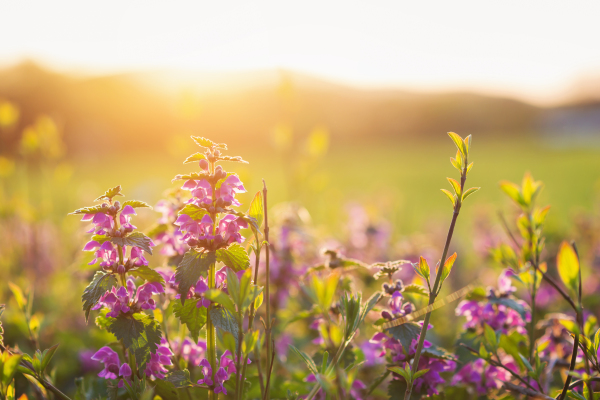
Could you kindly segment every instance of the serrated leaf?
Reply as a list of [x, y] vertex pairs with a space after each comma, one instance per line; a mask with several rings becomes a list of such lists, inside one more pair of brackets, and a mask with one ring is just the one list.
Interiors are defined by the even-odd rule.
[[178, 180], [198, 180], [207, 179], [211, 177], [210, 173], [204, 172], [192, 172], [194, 173], [184, 174], [179, 174], [175, 176], [172, 180], [172, 182], [174, 182]]
[[258, 191], [254, 197], [251, 203], [247, 215], [255, 219], [258, 227], [260, 228], [262, 225], [264, 217], [264, 208], [263, 203], [262, 192]]
[[248, 268], [250, 264], [250, 260], [248, 254], [244, 248], [237, 243], [233, 243], [227, 248], [218, 249], [216, 252], [217, 261], [224, 263], [227, 266], [237, 272]]
[[248, 162], [244, 160], [239, 156], [221, 156], [217, 159], [220, 161], [229, 161], [242, 163], [246, 164], [250, 164]]
[[198, 153], [193, 154], [186, 158], [186, 160], [182, 163], [186, 164], [196, 162], [207, 159], [206, 158], [206, 156], [202, 153], [196, 152]]
[[109, 311], [108, 309], [104, 308], [100, 310], [100, 314], [96, 317], [95, 322], [96, 326], [100, 329], [108, 330], [108, 326], [113, 322], [111, 322], [114, 318], [106, 316]]
[[93, 206], [80, 208], [68, 214], [70, 215], [85, 214], [93, 214], [102, 212], [105, 213], [108, 211], [108, 207], [103, 207], [101, 204]]
[[192, 219], [197, 220], [201, 220], [205, 215], [209, 214], [207, 210], [194, 204], [187, 204], [185, 207], [178, 212], [178, 215], [187, 215], [191, 217]]
[[405, 285], [403, 292], [401, 293], [417, 294], [423, 296], [428, 297], [428, 292], [426, 288], [420, 285], [415, 284], [411, 284], [406, 286]]
[[215, 307], [211, 307], [209, 312], [209, 316], [214, 326], [224, 331], [232, 334], [236, 342], [236, 347], [237, 349], [238, 333], [239, 333], [237, 321], [233, 314], [226, 309], [222, 307]]
[[91, 309], [98, 301], [103, 294], [117, 284], [117, 280], [113, 274], [108, 274], [102, 271], [97, 271], [89, 285], [86, 288], [82, 296], [83, 308], [85, 312], [86, 323], [88, 320]]
[[125, 196], [121, 193], [121, 189], [122, 190], [120, 185], [117, 185], [116, 187], [109, 189], [102, 195], [95, 199], [94, 201], [99, 201], [104, 199], [109, 200], [116, 196]]
[[192, 383], [190, 379], [190, 372], [186, 369], [182, 370], [179, 370], [171, 372], [165, 376], [165, 380], [173, 384], [175, 388], [182, 388], [192, 386]]
[[462, 199], [463, 201], [472, 194], [476, 192], [481, 188], [479, 187], [474, 187], [465, 191], [463, 195], [462, 194]]
[[440, 189], [449, 199], [454, 207], [455, 205], [456, 198], [454, 194], [453, 194], [449, 191], [445, 189]]
[[454, 179], [448, 177], [447, 179], [448, 181], [451, 185], [457, 196], [460, 198], [462, 192], [461, 189], [460, 183]]
[[122, 340], [125, 347], [134, 353], [135, 357], [140, 369], [143, 370], [146, 364], [151, 359], [151, 354], [157, 351], [162, 335], [160, 324], [156, 321], [145, 314], [141, 313], [137, 313], [130, 315], [124, 315], [122, 314], [118, 317], [113, 319], [108, 328], [111, 333], [113, 333], [118, 340]]
[[123, 202], [121, 206], [121, 209], [128, 205], [134, 208], [144, 208], [144, 207], [152, 209], [152, 207], [147, 203], [142, 201], [136, 200], [126, 200], [128, 201]]
[[557, 257], [557, 268], [561, 279], [565, 285], [576, 293], [578, 293], [579, 283], [578, 285], [579, 267], [579, 261], [573, 247], [568, 242], [564, 241], [561, 245]]
[[403, 347], [407, 352], [410, 347], [413, 340], [418, 340], [422, 328], [417, 324], [413, 322], [408, 322], [388, 329], [389, 334], [391, 334], [395, 339], [400, 341]]
[[194, 342], [197, 342], [199, 337], [199, 333], [206, 323], [207, 317], [207, 309], [204, 307], [197, 307], [198, 299], [189, 299], [183, 304], [179, 301], [173, 301], [173, 314], [179, 319], [181, 323], [186, 325]]
[[319, 373], [317, 366], [311, 357], [309, 356], [305, 353], [294, 346], [289, 344], [289, 348], [295, 353], [304, 361], [311, 372], [312, 374], [316, 375], [320, 374]]
[[148, 282], [155, 282], [160, 283], [164, 285], [165, 282], [163, 277], [156, 270], [152, 269], [147, 266], [142, 265], [134, 269], [128, 270], [128, 274], [145, 280]]
[[191, 137], [197, 145], [207, 148], [211, 148], [216, 145], [215, 144], [215, 143], [209, 139], [203, 137], [195, 136], [191, 136]]
[[111, 237], [110, 240], [112, 243], [120, 246], [124, 246], [137, 247], [143, 250], [148, 254], [152, 255], [152, 250], [150, 246], [152, 242], [151, 238], [147, 237], [147, 236], [140, 232], [134, 232], [129, 235], [125, 237]]
[[175, 276], [175, 280], [178, 285], [178, 292], [181, 296], [181, 300], [184, 304], [187, 296], [187, 295], [191, 287], [196, 285], [203, 271], [207, 271], [211, 265], [216, 262], [216, 255], [214, 251], [206, 252], [199, 252], [193, 249], [189, 249], [184, 255], [183, 259], [176, 270]]

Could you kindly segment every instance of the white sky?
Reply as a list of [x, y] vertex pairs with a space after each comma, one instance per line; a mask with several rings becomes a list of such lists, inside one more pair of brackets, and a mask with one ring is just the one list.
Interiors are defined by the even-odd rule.
[[567, 93], [577, 78], [600, 75], [600, 1], [506, 1], [479, 0], [475, 1], [380, 1], [376, 0], [350, 1], [304, 0], [295, 2], [250, 0], [241, 1], [107, 0], [98, 1], [82, 0], [0, 0], [0, 64], [8, 65], [29, 57], [60, 69], [97, 73], [139, 70], [173, 69], [207, 71], [224, 71], [283, 67], [357, 85], [389, 85], [420, 90], [444, 90], [463, 89], [515, 95], [538, 102], [553, 102]]

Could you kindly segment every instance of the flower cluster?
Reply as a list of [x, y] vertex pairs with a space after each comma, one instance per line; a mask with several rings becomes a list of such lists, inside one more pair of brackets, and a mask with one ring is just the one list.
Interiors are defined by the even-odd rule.
[[177, 214], [182, 207], [182, 201], [177, 197], [164, 200], [160, 200], [154, 207], [156, 211], [162, 214], [158, 221], [158, 228], [154, 231], [154, 234], [149, 234], [157, 243], [163, 245], [160, 252], [163, 255], [169, 257], [181, 256], [187, 251], [187, 247], [181, 239], [183, 235], [179, 229], [171, 229], [177, 219], [178, 215]]
[[172, 365], [171, 357], [174, 355], [170, 348], [166, 339], [162, 338], [160, 344], [155, 352], [151, 354], [150, 360], [146, 363], [146, 367], [145, 372], [146, 376], [156, 379], [163, 379], [168, 371], [164, 366], [168, 366]]
[[[109, 241], [106, 241], [101, 244], [96, 240], [92, 240], [86, 244], [83, 250], [86, 251], [95, 251], [94, 256], [95, 257], [88, 265], [92, 265], [101, 260], [100, 265], [104, 270], [111, 271], [122, 274], [133, 268], [149, 264], [147, 259], [144, 257], [143, 250], [138, 247], [130, 247], [129, 254], [127, 256], [127, 246], [122, 246], [123, 256], [123, 264], [119, 264], [118, 252], [118, 248]], [[150, 241], [150, 246], [153, 247], [154, 243]]]
[[155, 294], [164, 293], [164, 287], [159, 283], [149, 282], [138, 287], [137, 290], [133, 278], [127, 279], [127, 287], [121, 286], [118, 288], [114, 287], [103, 295], [92, 309], [97, 310], [106, 307], [110, 310], [107, 316], [116, 318], [122, 313], [130, 313], [139, 312], [142, 310], [154, 310], [156, 307], [155, 301], [151, 298]]
[[[452, 379], [452, 385], [468, 385], [474, 387], [478, 394], [483, 395], [492, 390], [499, 389], [503, 384], [503, 382], [508, 381], [512, 378], [510, 373], [504, 369], [489, 364], [482, 359], [477, 360], [466, 364]], [[502, 364], [514, 372], [518, 374], [518, 368], [511, 356], [504, 356], [500, 360]]]
[[[456, 315], [466, 317], [466, 322], [463, 327], [466, 329], [482, 332], [485, 324], [489, 325], [495, 330], [499, 330], [503, 333], [508, 333], [514, 330], [519, 333], [526, 334], [526, 322], [531, 318], [528, 310], [525, 314], [525, 320], [516, 310], [498, 302], [470, 300], [464, 300], [456, 307]], [[507, 268], [500, 276], [498, 280], [498, 290], [496, 291], [490, 288], [488, 292], [488, 299], [496, 299], [509, 298], [516, 289], [512, 284], [510, 278], [513, 272]], [[511, 299], [511, 301], [520, 306], [524, 311], [528, 307], [526, 303], [521, 300]]]
[[203, 384], [209, 386], [214, 386], [215, 390], [215, 393], [220, 393], [227, 394], [224, 384], [231, 376], [231, 374], [236, 374], [236, 369], [232, 354], [228, 349], [223, 354], [220, 359], [217, 371], [214, 375], [215, 382], [212, 378], [213, 372], [209, 361], [205, 358], [200, 361], [198, 365], [201, 367], [201, 373], [203, 374], [204, 378], [197, 381], [198, 384]]
[[99, 377], [107, 379], [119, 379], [118, 387], [123, 387], [124, 385], [123, 379], [130, 380], [132, 373], [130, 366], [126, 363], [121, 364], [118, 354], [113, 350], [110, 347], [104, 346], [95, 353], [91, 358], [93, 360], [98, 361], [104, 364], [104, 367], [98, 375]]
[[231, 214], [227, 214], [221, 218], [215, 228], [213, 219], [207, 214], [200, 220], [194, 220], [188, 214], [183, 214], [175, 221], [175, 225], [179, 226], [182, 234], [181, 240], [191, 247], [202, 247], [208, 249], [216, 249], [227, 246], [235, 242], [243, 244], [244, 238], [238, 231], [242, 228], [248, 228], [248, 223], [242, 218]]
[[173, 340], [172, 345], [174, 353], [181, 356], [189, 365], [198, 365], [201, 359], [205, 358], [207, 346], [205, 341], [199, 340], [197, 344], [193, 342], [190, 338], [186, 337], [181, 343], [179, 339]]

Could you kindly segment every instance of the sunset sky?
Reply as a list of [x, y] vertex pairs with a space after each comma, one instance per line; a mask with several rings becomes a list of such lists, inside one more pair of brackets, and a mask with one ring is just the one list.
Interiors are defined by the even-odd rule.
[[0, 65], [10, 65], [25, 59], [32, 59], [61, 70], [89, 73], [108, 73], [137, 70], [238, 71], [283, 67], [358, 86], [378, 86], [387, 85], [416, 90], [449, 90], [462, 89], [511, 95], [542, 103], [553, 102], [569, 94], [576, 82], [600, 75], [600, 30], [598, 26], [600, 2], [596, 1], [325, 1], [159, 1], [137, 0], [92, 2], [72, 0], [46, 1], [0, 1]]

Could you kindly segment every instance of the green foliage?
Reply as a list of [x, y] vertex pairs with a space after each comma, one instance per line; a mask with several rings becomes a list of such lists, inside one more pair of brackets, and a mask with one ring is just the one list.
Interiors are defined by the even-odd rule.
[[333, 273], [328, 278], [324, 279], [312, 274], [309, 286], [303, 286], [303, 288], [308, 295], [320, 308], [325, 313], [331, 305], [339, 280], [339, 274]]
[[[210, 289], [204, 293], [204, 297], [210, 300], [215, 303], [219, 304], [226, 308], [227, 310], [233, 314], [236, 314], [237, 310], [236, 309], [235, 304], [231, 297], [226, 293], [218, 289]], [[228, 288], [231, 290], [231, 287]], [[229, 281], [228, 284], [229, 287]]]
[[200, 277], [202, 272], [208, 270], [211, 264], [216, 263], [216, 257], [215, 252], [199, 252], [193, 249], [189, 249], [185, 254], [182, 261], [176, 269], [175, 280], [178, 284], [178, 293], [181, 294], [181, 302], [185, 303], [185, 298], [191, 287], [195, 285]]
[[319, 371], [313, 359], [304, 352], [292, 345], [289, 345], [289, 348], [295, 353], [305, 362], [311, 373], [315, 375], [315, 376], [319, 374]]
[[180, 388], [189, 387], [193, 385], [190, 379], [190, 372], [186, 369], [182, 370], [178, 370], [171, 372], [165, 376], [165, 380], [173, 384], [175, 388]]
[[227, 145], [223, 143], [215, 143], [209, 139], [202, 137], [195, 136], [191, 136], [195, 143], [200, 146], [206, 148], [214, 148], [223, 150], [227, 150]]
[[135, 268], [128, 271], [129, 274], [136, 277], [146, 280], [148, 282], [155, 282], [159, 283], [164, 284], [164, 278], [156, 270], [144, 265]]
[[89, 315], [92, 307], [97, 303], [100, 298], [106, 291], [111, 289], [113, 286], [117, 285], [117, 280], [113, 274], [110, 274], [103, 271], [97, 271], [89, 285], [86, 288], [82, 296], [83, 308], [85, 314], [86, 322], [88, 321]]
[[539, 181], [534, 181], [531, 175], [528, 172], [523, 179], [521, 187], [509, 181], [500, 181], [500, 188], [518, 205], [525, 210], [529, 210], [533, 205], [537, 196], [543, 188], [543, 184]]
[[117, 186], [107, 190], [104, 194], [95, 199], [94, 201], [108, 200], [112, 200], [113, 197], [118, 196], [125, 196], [121, 193], [121, 189], [122, 190], [120, 185]]
[[150, 246], [152, 242], [151, 238], [147, 237], [147, 236], [140, 232], [133, 232], [125, 237], [111, 237], [110, 240], [112, 243], [121, 246], [127, 246], [136, 247], [140, 248], [152, 256], [152, 250]]
[[399, 340], [403, 347], [407, 349], [411, 346], [413, 340], [418, 340], [419, 335], [421, 331], [421, 326], [413, 322], [408, 322], [388, 329], [389, 334], [391, 334], [394, 339]]
[[[450, 273], [457, 257], [457, 253], [455, 253], [448, 257], [444, 263], [441, 273], [442, 274], [440, 280], [440, 290], [444, 281], [446, 280]], [[438, 271], [436, 271], [437, 275]]]
[[175, 317], [179, 319], [181, 323], [186, 325], [190, 332], [191, 337], [193, 338], [194, 342], [198, 341], [200, 331], [206, 323], [207, 317], [207, 309], [204, 307], [197, 307], [197, 302], [201, 300], [189, 299], [183, 304], [178, 301], [173, 301], [173, 312]]
[[14, 386], [12, 386], [13, 377], [17, 371], [20, 362], [23, 356], [16, 354], [10, 354], [6, 351], [0, 353], [0, 393], [4, 399], [8, 395], [12, 394], [14, 397]]
[[575, 293], [578, 293], [579, 289], [579, 271], [580, 267], [578, 258], [576, 253], [572, 246], [565, 241], [561, 245], [557, 257], [557, 268], [561, 279], [566, 286]]
[[70, 215], [85, 214], [93, 214], [102, 212], [105, 213], [108, 211], [108, 208], [101, 205], [94, 205], [96, 206], [86, 207], [80, 208], [68, 214]]
[[[250, 205], [247, 215], [255, 219], [259, 229], [261, 227], [264, 219], [264, 212], [262, 192], [258, 191], [254, 197]], [[255, 228], [255, 236], [257, 230]]]
[[403, 294], [416, 294], [427, 297], [429, 293], [425, 287], [415, 284], [411, 284], [404, 287]]
[[128, 205], [134, 208], [148, 208], [152, 209], [152, 207], [147, 203], [142, 201], [136, 200], [127, 200], [121, 204], [121, 209]]
[[233, 243], [227, 248], [222, 248], [217, 250], [216, 253], [217, 261], [221, 262], [235, 271], [239, 271], [244, 270], [248, 268], [250, 264], [250, 260], [247, 252], [242, 246], [237, 243]]
[[156, 351], [160, 342], [162, 335], [160, 324], [149, 316], [142, 313], [137, 313], [132, 315], [122, 315], [111, 320], [108, 328], [110, 332], [114, 334], [117, 339], [123, 341], [124, 346], [134, 354], [140, 369], [144, 368], [146, 364], [150, 359], [151, 353]]
[[365, 304], [361, 305], [361, 293], [351, 296], [346, 293], [341, 297], [340, 304], [341, 312], [344, 318], [345, 324], [344, 336], [346, 340], [351, 339], [364, 320], [369, 311], [373, 309], [377, 303], [383, 296], [381, 292], [376, 292], [369, 298]]
[[489, 303], [494, 304], [503, 305], [514, 310], [519, 313], [519, 314], [524, 321], [526, 320], [526, 311], [525, 307], [514, 299], [507, 297], [496, 297], [493, 293], [488, 297]]
[[175, 176], [172, 180], [172, 182], [174, 182], [178, 180], [191, 180], [189, 179], [196, 180], [208, 179], [212, 176], [209, 173], [205, 172], [192, 172], [194, 173], [186, 174], [179, 174]]
[[186, 164], [196, 162], [198, 162], [204, 159], [206, 159], [206, 156], [202, 153], [196, 152], [198, 153], [193, 154], [186, 158], [186, 160], [182, 163]]
[[207, 210], [194, 204], [186, 204], [185, 207], [178, 212], [178, 215], [187, 215], [191, 217], [192, 219], [197, 220], [201, 220], [205, 215], [209, 214]]
[[237, 321], [234, 315], [228, 310], [222, 307], [216, 307], [212, 306], [209, 311], [209, 316], [214, 326], [224, 331], [232, 334], [236, 342], [236, 349], [239, 330]]
[[422, 257], [421, 256], [418, 263], [413, 263], [412, 266], [414, 270], [417, 274], [419, 276], [422, 278], [429, 284], [430, 278], [430, 268], [426, 259]]

